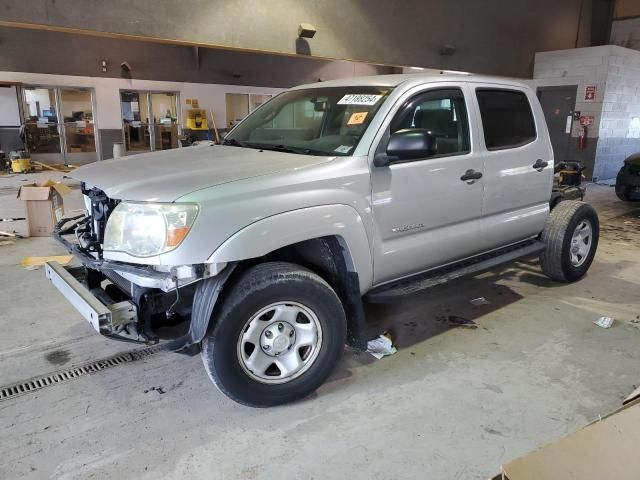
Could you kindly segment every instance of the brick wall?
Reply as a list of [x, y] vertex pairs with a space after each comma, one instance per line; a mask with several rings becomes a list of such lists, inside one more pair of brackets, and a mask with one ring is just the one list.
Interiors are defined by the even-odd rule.
[[608, 73], [602, 109], [602, 119], [600, 123], [599, 138], [596, 154], [597, 162], [594, 175], [600, 178], [611, 178], [616, 175], [624, 159], [633, 153], [640, 152], [640, 52], [624, 48], [613, 46], [611, 54], [608, 58]]
[[[575, 110], [580, 111], [582, 115], [593, 115], [594, 123], [588, 130], [588, 148], [582, 152], [576, 151], [585, 165], [593, 165], [592, 176], [598, 179], [606, 179], [615, 177], [625, 158], [632, 153], [640, 152], [640, 52], [612, 45], [587, 48], [537, 53], [535, 59], [533, 87], [563, 85], [577, 85], [577, 94]], [[585, 89], [587, 85], [596, 85], [596, 96], [593, 102], [585, 102]], [[572, 144], [577, 144], [577, 139], [580, 129], [579, 122], [574, 122], [571, 135], [576, 139]]]

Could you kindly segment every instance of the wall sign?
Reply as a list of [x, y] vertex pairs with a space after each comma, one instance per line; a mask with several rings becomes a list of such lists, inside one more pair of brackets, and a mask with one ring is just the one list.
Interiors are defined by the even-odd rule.
[[579, 120], [581, 126], [590, 126], [594, 124], [594, 116], [592, 115], [582, 115], [584, 116], [580, 116]]
[[596, 85], [587, 85], [585, 88], [584, 101], [587, 102], [591, 102], [595, 101], [596, 91]]

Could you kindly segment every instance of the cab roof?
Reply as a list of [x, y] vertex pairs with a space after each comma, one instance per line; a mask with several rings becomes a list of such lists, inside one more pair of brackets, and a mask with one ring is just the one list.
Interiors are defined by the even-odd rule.
[[396, 87], [402, 84], [415, 85], [437, 82], [489, 83], [507, 86], [514, 86], [527, 88], [529, 86], [521, 80], [507, 77], [489, 76], [459, 73], [461, 74], [410, 73], [412, 74], [397, 74], [354, 77], [302, 85], [294, 87], [293, 90], [299, 89], [360, 86], [383, 87]]

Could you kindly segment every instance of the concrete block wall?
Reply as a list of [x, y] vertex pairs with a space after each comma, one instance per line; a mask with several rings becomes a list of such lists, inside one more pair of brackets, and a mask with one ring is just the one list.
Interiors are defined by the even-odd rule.
[[597, 168], [593, 174], [599, 178], [611, 178], [616, 175], [624, 159], [634, 153], [640, 152], [640, 52], [621, 47], [613, 46], [611, 54], [608, 58], [608, 73], [599, 132], [599, 139], [596, 152]]
[[610, 43], [619, 46], [632, 49], [640, 50], [640, 17], [633, 18], [617, 19], [612, 22]]
[[[612, 45], [576, 49], [537, 53], [535, 59], [534, 78], [530, 83], [535, 88], [544, 86], [577, 85], [577, 93], [575, 109], [583, 115], [594, 115], [594, 123], [588, 130], [587, 149], [577, 151], [577, 138], [580, 132], [579, 122], [574, 121], [571, 134], [573, 138], [570, 144], [575, 149], [572, 153], [574, 158], [582, 161], [589, 169], [589, 173], [596, 179], [606, 179], [615, 177], [623, 161], [629, 154], [640, 151], [640, 123], [640, 52]], [[596, 85], [596, 96], [593, 102], [584, 101], [586, 85]]]

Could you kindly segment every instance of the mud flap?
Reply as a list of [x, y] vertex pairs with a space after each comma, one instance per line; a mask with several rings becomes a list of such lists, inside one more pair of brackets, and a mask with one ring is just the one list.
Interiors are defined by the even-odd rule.
[[186, 335], [177, 339], [173, 340], [166, 345], [167, 350], [173, 350], [180, 353], [191, 354], [197, 353], [192, 347], [197, 346], [204, 337], [207, 331], [215, 305], [224, 286], [227, 280], [235, 268], [236, 264], [229, 264], [219, 275], [202, 280], [197, 286], [194, 298], [189, 330]]

